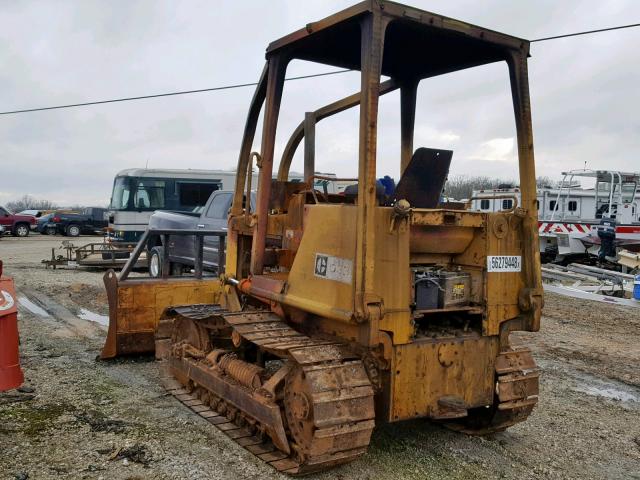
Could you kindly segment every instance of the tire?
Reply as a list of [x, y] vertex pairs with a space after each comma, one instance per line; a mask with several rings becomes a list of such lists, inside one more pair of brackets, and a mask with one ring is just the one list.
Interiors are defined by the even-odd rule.
[[164, 254], [164, 249], [160, 246], [151, 248], [148, 254], [148, 273], [151, 278], [160, 278], [162, 275], [162, 266]]
[[25, 237], [29, 236], [30, 228], [28, 224], [21, 223], [16, 225], [15, 226], [13, 230], [13, 235], [17, 237]]
[[76, 237], [80, 236], [81, 232], [81, 229], [79, 225], [73, 224], [71, 224], [66, 227], [65, 231], [66, 235], [72, 237]]
[[44, 229], [43, 233], [47, 235], [56, 235], [57, 233], [57, 228], [55, 227], [48, 227]]

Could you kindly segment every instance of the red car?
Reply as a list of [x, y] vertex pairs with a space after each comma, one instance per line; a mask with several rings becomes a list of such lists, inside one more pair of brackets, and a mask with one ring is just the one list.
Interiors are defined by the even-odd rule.
[[11, 232], [14, 236], [27, 237], [33, 225], [35, 227], [37, 222], [36, 217], [29, 215], [18, 215], [10, 213], [4, 206], [0, 206], [0, 223], [6, 232]]

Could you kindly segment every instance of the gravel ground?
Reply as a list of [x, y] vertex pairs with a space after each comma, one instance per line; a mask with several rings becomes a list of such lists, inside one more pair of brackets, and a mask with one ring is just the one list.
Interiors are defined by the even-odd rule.
[[[49, 314], [36, 314], [25, 308], [20, 308], [21, 358], [27, 386], [34, 388], [34, 393], [5, 392], [0, 398], [0, 479], [215, 479], [284, 478], [232, 442], [227, 437], [163, 392], [158, 382], [158, 365], [148, 359], [95, 362], [105, 335], [104, 326], [77, 318], [84, 308], [105, 316], [107, 309], [100, 271], [45, 269], [39, 261], [50, 256], [52, 247], [58, 246], [63, 238], [34, 235], [23, 239], [7, 237], [0, 240], [0, 257], [5, 263], [5, 273], [14, 277], [20, 296], [44, 308]], [[502, 433], [480, 438], [463, 436], [421, 420], [377, 427], [367, 456], [356, 462], [310, 478], [319, 479], [374, 479], [595, 478], [640, 478], [640, 316], [637, 310], [547, 295], [541, 333], [517, 333], [517, 340], [531, 346], [542, 371], [540, 402], [528, 421]], [[77, 245], [95, 240], [88, 237], [74, 240]]]

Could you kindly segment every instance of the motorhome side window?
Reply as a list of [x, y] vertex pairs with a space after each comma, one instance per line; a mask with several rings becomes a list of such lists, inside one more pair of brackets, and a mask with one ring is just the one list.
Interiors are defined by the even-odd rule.
[[568, 204], [567, 209], [568, 207], [568, 211], [573, 212], [577, 211], [577, 201], [569, 201]]
[[194, 207], [206, 204], [207, 201], [213, 192], [220, 187], [216, 184], [187, 183], [179, 182], [178, 187], [179, 201], [182, 206], [187, 207]]
[[556, 202], [555, 200], [551, 200], [549, 204], [549, 207], [551, 211], [557, 210], [556, 209]]
[[164, 208], [165, 204], [165, 198], [164, 194], [165, 186], [165, 182], [151, 179], [141, 179], [138, 181], [134, 199], [134, 208], [143, 209], [151, 208], [152, 209]]
[[504, 199], [502, 203], [502, 209], [505, 210], [511, 209], [513, 205], [513, 200], [511, 199]]
[[206, 216], [210, 218], [214, 218], [221, 219], [227, 218], [229, 202], [230, 202], [231, 193], [222, 193], [215, 196], [207, 212]]
[[480, 203], [480, 206], [481, 210], [488, 210], [490, 206], [490, 201], [487, 199], [482, 199]]

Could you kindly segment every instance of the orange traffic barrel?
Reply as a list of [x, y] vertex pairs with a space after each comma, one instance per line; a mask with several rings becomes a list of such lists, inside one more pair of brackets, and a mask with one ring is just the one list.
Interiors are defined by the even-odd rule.
[[20, 387], [24, 380], [23, 374], [19, 362], [19, 339], [17, 321], [17, 301], [13, 279], [3, 276], [2, 271], [2, 261], [0, 261], [0, 391], [8, 390]]

